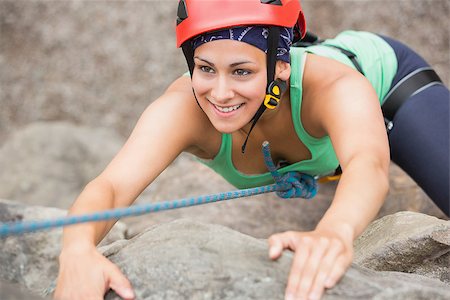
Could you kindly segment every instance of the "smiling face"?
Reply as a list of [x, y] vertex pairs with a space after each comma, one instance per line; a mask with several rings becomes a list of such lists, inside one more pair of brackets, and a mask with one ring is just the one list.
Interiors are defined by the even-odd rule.
[[266, 54], [257, 48], [246, 43], [230, 40], [217, 40], [201, 45], [195, 50], [194, 57], [195, 66], [192, 78], [192, 83], [198, 102], [215, 128], [219, 131], [225, 133], [232, 133], [242, 128], [250, 122], [264, 99], [266, 86]]

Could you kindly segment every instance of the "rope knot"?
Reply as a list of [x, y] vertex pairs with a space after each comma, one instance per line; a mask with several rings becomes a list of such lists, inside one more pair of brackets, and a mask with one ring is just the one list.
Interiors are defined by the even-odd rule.
[[314, 197], [317, 193], [317, 189], [318, 189], [316, 180], [313, 176], [295, 171], [288, 172], [282, 175], [280, 175], [275, 166], [271, 157], [270, 152], [269, 144], [266, 140], [263, 144], [263, 150], [264, 158], [266, 165], [275, 181], [277, 185], [283, 189], [275, 192], [280, 198], [295, 198], [302, 197], [300, 198], [310, 199]]
[[276, 183], [279, 185], [290, 186], [290, 188], [282, 191], [277, 191], [276, 193], [279, 197], [287, 199], [288, 198], [295, 198], [302, 197], [300, 198], [310, 199], [314, 197], [317, 193], [317, 184], [315, 178], [307, 174], [303, 174], [299, 172], [292, 171], [286, 173], [282, 175]]

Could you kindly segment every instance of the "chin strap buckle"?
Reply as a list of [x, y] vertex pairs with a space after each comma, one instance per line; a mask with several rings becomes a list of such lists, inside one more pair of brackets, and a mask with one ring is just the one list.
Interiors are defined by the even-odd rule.
[[273, 80], [269, 85], [267, 89], [266, 94], [264, 101], [264, 106], [269, 109], [275, 109], [281, 99], [281, 95], [283, 94], [286, 89], [286, 83], [283, 81], [277, 80]]

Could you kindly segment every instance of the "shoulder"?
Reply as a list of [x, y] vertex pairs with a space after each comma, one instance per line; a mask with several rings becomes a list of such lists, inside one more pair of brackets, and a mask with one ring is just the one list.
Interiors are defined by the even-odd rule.
[[378, 102], [375, 91], [368, 80], [359, 72], [348, 66], [332, 59], [312, 54], [308, 54], [305, 64], [303, 82], [302, 119], [304, 119], [305, 129], [314, 136], [319, 137], [327, 135], [326, 124], [344, 112], [340, 110], [346, 110], [345, 114], [352, 113], [348, 109], [352, 107], [359, 98], [371, 99], [366, 102], [369, 107]]
[[333, 147], [343, 169], [354, 155], [371, 155], [379, 158], [388, 159], [389, 155], [387, 139], [382, 113], [377, 94], [368, 80], [358, 72], [351, 68], [328, 60], [324, 60], [320, 58], [310, 60], [306, 70], [309, 74], [306, 79], [304, 89], [308, 90], [306, 102], [309, 106], [306, 112], [302, 111], [302, 115], [308, 120], [314, 136], [323, 136], [328, 135], [333, 143]]
[[[161, 96], [148, 106], [142, 117], [144, 121], [152, 119], [159, 119], [158, 125], [169, 129], [171, 135], [179, 136], [178, 138], [183, 145], [183, 151], [190, 152], [195, 155], [201, 157], [209, 158], [210, 154], [214, 156], [214, 150], [218, 140], [220, 144], [221, 136], [212, 125], [197, 103], [193, 93], [190, 76], [181, 76], [172, 83]], [[153, 120], [148, 124], [156, 124]]]

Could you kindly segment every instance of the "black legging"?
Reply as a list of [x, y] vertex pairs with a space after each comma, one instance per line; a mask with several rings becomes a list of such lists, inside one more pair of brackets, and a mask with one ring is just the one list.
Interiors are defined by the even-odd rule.
[[[449, 184], [449, 127], [449, 112], [450, 94], [449, 89], [442, 84], [437, 84], [429, 87], [412, 96], [399, 108], [393, 120], [394, 125], [389, 134], [389, 141], [392, 160], [404, 170], [427, 194], [444, 213], [449, 216], [450, 189]], [[405, 45], [387, 37], [382, 36], [391, 46], [394, 50], [398, 61], [398, 70], [391, 86], [393, 86], [408, 74], [417, 69], [429, 66], [419, 55]]]

